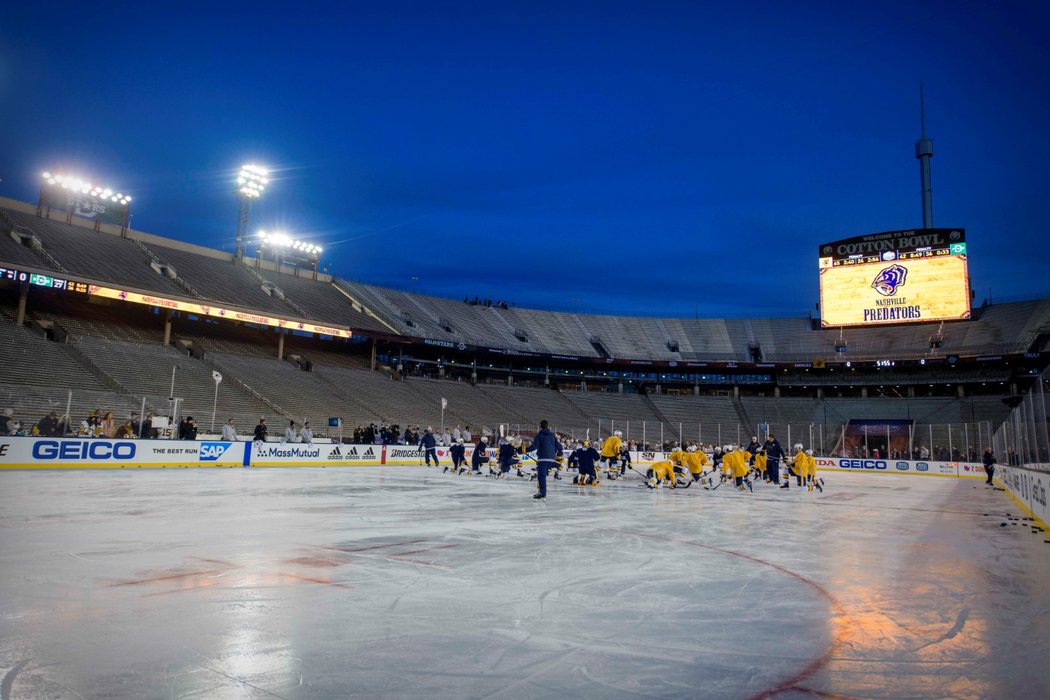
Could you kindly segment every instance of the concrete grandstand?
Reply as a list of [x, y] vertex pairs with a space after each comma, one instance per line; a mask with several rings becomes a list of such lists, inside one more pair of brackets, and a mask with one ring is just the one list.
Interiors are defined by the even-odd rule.
[[[745, 440], [760, 429], [791, 434], [827, 452], [840, 436], [834, 428], [854, 419], [875, 418], [913, 421], [924, 442], [975, 447], [1008, 417], [1010, 398], [1027, 389], [1049, 361], [1050, 299], [986, 305], [975, 309], [973, 320], [952, 323], [821, 330], [812, 318], [663, 318], [588, 314], [484, 305], [390, 289], [213, 250], [138, 231], [99, 230], [38, 216], [35, 205], [0, 199], [0, 263], [9, 274], [0, 279], [0, 401], [24, 421], [34, 421], [49, 410], [63, 411], [71, 393], [73, 418], [101, 405], [124, 417], [145, 404], [157, 414], [167, 413], [173, 371], [182, 414], [192, 414], [207, 427], [214, 397], [213, 370], [225, 376], [217, 398], [218, 419], [233, 418], [245, 434], [262, 414], [276, 427], [286, 420], [311, 420], [320, 433], [330, 417], [342, 417], [346, 431], [366, 423], [439, 424], [442, 398], [449, 400], [444, 420], [494, 432], [500, 424], [527, 431], [546, 416], [563, 432], [578, 436], [625, 429], [636, 442]], [[280, 320], [280, 326], [208, 317], [163, 304], [147, 305], [31, 285], [17, 276], [23, 271], [198, 305], [215, 304]], [[303, 321], [345, 330], [350, 338], [293, 330]]]

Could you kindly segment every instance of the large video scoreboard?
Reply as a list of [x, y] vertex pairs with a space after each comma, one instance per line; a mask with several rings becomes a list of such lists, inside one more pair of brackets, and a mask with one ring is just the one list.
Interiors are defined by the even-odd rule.
[[860, 326], [969, 319], [971, 314], [971, 300], [964, 229], [920, 229], [888, 232], [850, 238], [819, 246], [819, 263], [821, 306], [822, 327]]

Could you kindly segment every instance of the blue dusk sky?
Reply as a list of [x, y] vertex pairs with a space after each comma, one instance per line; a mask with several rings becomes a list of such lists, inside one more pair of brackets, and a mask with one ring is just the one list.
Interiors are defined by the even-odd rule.
[[325, 246], [323, 263], [339, 276], [454, 297], [479, 295], [537, 307], [622, 313], [807, 314], [817, 301], [817, 245], [837, 238], [921, 226], [918, 165], [913, 152], [919, 133], [918, 84], [925, 80], [928, 135], [933, 139], [934, 225], [966, 228], [976, 301], [1050, 295], [1043, 250], [1050, 220], [1050, 2], [396, 2], [372, 3], [6, 3], [0, 11], [0, 195], [35, 202], [41, 170], [70, 172], [133, 194], [133, 228], [232, 251], [237, 217], [231, 180], [238, 165], [253, 161], [270, 166], [274, 181], [252, 212], [252, 229], [280, 229]]

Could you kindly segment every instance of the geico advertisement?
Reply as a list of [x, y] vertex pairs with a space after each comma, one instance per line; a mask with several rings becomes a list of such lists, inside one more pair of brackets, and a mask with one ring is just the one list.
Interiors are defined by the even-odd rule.
[[820, 270], [822, 327], [857, 326], [966, 319], [970, 317], [970, 295], [966, 255], [946, 255], [941, 257], [890, 261], [850, 266], [826, 267]]
[[977, 470], [980, 469], [980, 478], [984, 478], [983, 469], [978, 465], [966, 463], [880, 459], [822, 457], [816, 459], [817, 469], [859, 472], [880, 473], [907, 474], [978, 478]]
[[111, 468], [145, 466], [239, 466], [243, 464], [246, 444], [216, 441], [130, 440], [108, 439], [9, 437], [0, 442], [0, 468], [45, 468], [64, 467]]

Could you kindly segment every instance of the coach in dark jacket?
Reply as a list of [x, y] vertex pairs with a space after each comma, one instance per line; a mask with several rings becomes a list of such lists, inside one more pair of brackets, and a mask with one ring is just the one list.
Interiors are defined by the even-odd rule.
[[779, 442], [772, 433], [770, 434], [764, 444], [763, 448], [766, 452], [767, 458], [766, 474], [768, 479], [775, 483], [779, 484], [780, 466], [780, 461], [784, 458], [785, 454]]
[[563, 455], [563, 448], [554, 433], [548, 429], [548, 420], [541, 420], [540, 429], [536, 435], [528, 451], [534, 454], [537, 464], [538, 493], [533, 496], [537, 499], [542, 499], [546, 497], [546, 480], [548, 469], [557, 466], [556, 457]]
[[436, 450], [437, 446], [437, 441], [432, 431], [432, 427], [428, 427], [420, 442], [420, 447], [425, 453], [426, 466], [430, 466], [431, 458], [434, 462], [434, 466], [440, 466], [438, 459]]
[[993, 484], [993, 478], [995, 470], [994, 466], [997, 461], [994, 455], [991, 447], [987, 447], [983, 455], [983, 464], [987, 477], [986, 484], [991, 485]]

